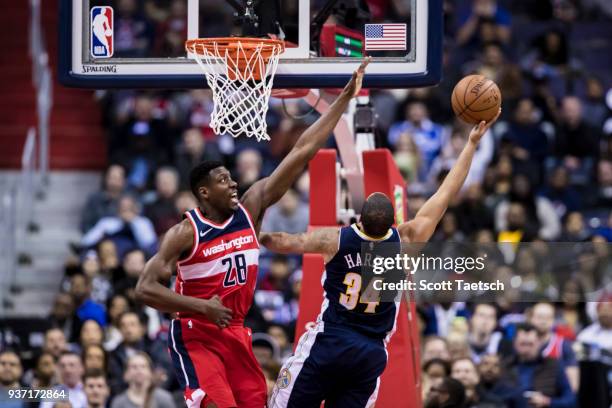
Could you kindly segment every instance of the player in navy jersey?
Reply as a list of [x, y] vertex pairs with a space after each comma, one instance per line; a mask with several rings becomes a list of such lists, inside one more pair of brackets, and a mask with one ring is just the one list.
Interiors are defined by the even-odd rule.
[[[367, 198], [361, 211], [360, 222], [343, 228], [322, 228], [301, 234], [291, 234], [276, 232], [260, 234], [261, 243], [272, 251], [283, 253], [318, 253], [324, 256], [325, 270], [322, 281], [325, 294], [321, 312], [314, 327], [310, 328], [300, 339], [295, 354], [283, 365], [269, 402], [269, 408], [302, 407], [306, 408], [319, 407], [324, 400], [326, 408], [355, 408], [372, 407], [376, 400], [381, 375], [387, 364], [386, 346], [394, 332], [399, 304], [394, 301], [381, 301], [368, 290], [374, 279], [368, 280], [363, 276], [369, 253], [366, 248], [378, 246], [390, 248], [397, 254], [401, 243], [418, 243], [428, 241], [452, 199], [459, 191], [465, 180], [480, 139], [498, 117], [488, 123], [482, 122], [471, 130], [467, 143], [455, 164], [435, 194], [426, 202], [413, 219], [394, 228], [394, 209], [388, 197], [381, 193], [374, 193]], [[362, 252], [364, 242], [366, 251]]]
[[[229, 171], [219, 162], [204, 162], [193, 169], [190, 175], [191, 188], [199, 203], [199, 207], [185, 213], [184, 220], [168, 230], [157, 254], [148, 261], [136, 289], [139, 300], [163, 312], [178, 313], [179, 318], [170, 323], [169, 347], [177, 376], [184, 390], [185, 401], [189, 407], [220, 408], [263, 408], [266, 403], [266, 381], [252, 351], [250, 330], [244, 327], [244, 319], [252, 303], [257, 275], [259, 248], [257, 236], [265, 210], [280, 199], [299, 176], [308, 162], [325, 143], [352, 98], [359, 93], [365, 68], [370, 60], [365, 59], [341, 94], [323, 115], [301, 135], [293, 148], [269, 177], [256, 181], [239, 200], [236, 182], [232, 180]], [[164, 285], [169, 281], [175, 267], [178, 272], [174, 291]]]

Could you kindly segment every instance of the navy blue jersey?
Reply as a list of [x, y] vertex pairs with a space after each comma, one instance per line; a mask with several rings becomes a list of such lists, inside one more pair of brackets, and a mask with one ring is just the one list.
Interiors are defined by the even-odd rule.
[[[325, 272], [322, 279], [325, 295], [325, 299], [322, 312], [322, 318], [323, 322], [350, 328], [370, 337], [384, 339], [394, 328], [398, 306], [395, 301], [387, 301], [377, 302], [377, 294], [372, 295], [373, 275], [365, 273], [362, 267], [371, 259], [370, 252], [375, 250], [375, 246], [383, 243], [387, 253], [390, 247], [399, 254], [400, 238], [397, 229], [391, 228], [383, 238], [377, 239], [368, 237], [355, 223], [350, 226], [341, 228], [339, 235], [339, 244], [338, 251], [335, 255], [325, 266]], [[362, 254], [362, 244], [367, 244], [366, 248]]]
[[380, 275], [373, 274], [372, 262], [373, 256], [393, 257], [401, 252], [401, 245], [398, 232], [394, 227], [381, 239], [370, 238], [354, 224], [340, 229], [338, 251], [326, 265], [322, 281], [325, 292], [325, 297], [317, 323], [306, 331], [299, 340], [295, 355], [287, 360], [281, 370], [268, 404], [269, 408], [306, 408], [319, 407], [324, 400], [326, 407], [343, 408], [368, 408], [373, 406], [377, 397], [381, 376], [387, 364], [386, 346], [393, 332], [399, 308], [397, 293], [381, 292], [372, 284], [373, 280], [394, 283], [405, 276], [402, 270], [386, 270]]

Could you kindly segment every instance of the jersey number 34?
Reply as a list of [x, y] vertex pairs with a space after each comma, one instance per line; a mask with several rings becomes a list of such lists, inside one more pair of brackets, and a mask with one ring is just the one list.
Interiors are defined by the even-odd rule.
[[373, 286], [376, 279], [372, 279], [366, 289], [361, 294], [362, 280], [361, 274], [350, 272], [345, 275], [343, 284], [347, 285], [347, 289], [345, 293], [340, 294], [339, 303], [349, 310], [355, 309], [358, 303], [358, 302], [367, 305], [363, 313], [375, 313], [376, 308], [380, 302], [380, 294], [375, 290]]

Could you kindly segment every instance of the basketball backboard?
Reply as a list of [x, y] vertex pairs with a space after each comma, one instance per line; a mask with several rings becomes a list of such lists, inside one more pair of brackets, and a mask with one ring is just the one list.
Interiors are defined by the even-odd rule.
[[206, 81], [196, 62], [186, 54], [183, 44], [186, 39], [212, 37], [272, 35], [285, 39], [286, 51], [282, 54], [273, 88], [336, 88], [344, 86], [364, 55], [373, 56], [364, 81], [366, 88], [400, 88], [433, 85], [439, 82], [441, 74], [442, 34], [442, 0], [249, 0], [253, 7], [248, 9], [246, 0], [61, 0], [59, 77], [66, 86], [89, 88], [206, 88]]

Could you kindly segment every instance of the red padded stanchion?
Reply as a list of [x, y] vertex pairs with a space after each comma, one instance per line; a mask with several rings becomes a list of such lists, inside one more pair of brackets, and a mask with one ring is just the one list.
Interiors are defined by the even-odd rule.
[[337, 224], [336, 203], [337, 176], [336, 173], [336, 151], [332, 149], [321, 149], [309, 163], [310, 191], [309, 195], [310, 207], [309, 211], [310, 215], [309, 226], [333, 226]]

